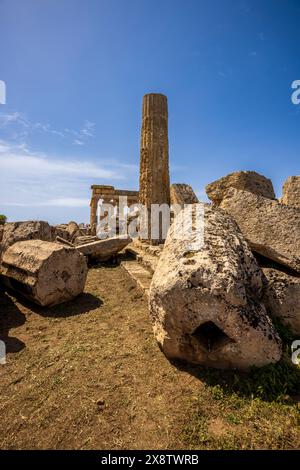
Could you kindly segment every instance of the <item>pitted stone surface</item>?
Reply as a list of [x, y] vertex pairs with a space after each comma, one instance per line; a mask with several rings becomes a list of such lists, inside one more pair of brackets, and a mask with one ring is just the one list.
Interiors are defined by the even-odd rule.
[[283, 186], [283, 192], [282, 197], [280, 201], [281, 203], [300, 209], [300, 176], [290, 176], [285, 182]]
[[219, 206], [226, 194], [226, 192], [229, 188], [233, 188], [250, 192], [271, 199], [275, 199], [275, 195], [273, 185], [270, 179], [268, 179], [254, 171], [241, 171], [232, 173], [213, 182], [207, 185], [205, 189], [208, 196], [214, 204]]
[[180, 238], [176, 235], [176, 225], [180, 225], [185, 215], [186, 208], [179, 213], [170, 229], [151, 284], [149, 306], [155, 337], [167, 357], [183, 359], [188, 361], [218, 368], [233, 368], [246, 369], [253, 365], [259, 366], [278, 361], [281, 356], [281, 342], [260, 300], [263, 284], [262, 273], [235, 221], [222, 211], [205, 204], [204, 221], [204, 245], [193, 251], [189, 248], [197, 242], [197, 233], [183, 230]]
[[220, 206], [223, 209], [235, 219], [239, 226], [244, 236], [254, 251], [272, 260], [300, 273], [300, 211], [292, 207], [281, 204], [278, 201], [265, 198], [245, 191], [241, 191], [231, 188], [227, 193]]
[[84, 288], [87, 274], [87, 264], [84, 256], [73, 248], [69, 248], [61, 244], [38, 240], [29, 240], [15, 243], [4, 252], [2, 262], [0, 268], [1, 280], [9, 287], [38, 304], [42, 306], [49, 306], [58, 304], [72, 299], [82, 292]]

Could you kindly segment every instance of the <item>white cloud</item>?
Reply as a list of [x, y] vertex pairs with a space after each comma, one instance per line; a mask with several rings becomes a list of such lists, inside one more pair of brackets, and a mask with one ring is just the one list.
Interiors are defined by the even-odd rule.
[[28, 128], [29, 124], [27, 120], [22, 113], [16, 112], [12, 112], [10, 113], [1, 113], [0, 116], [0, 127], [5, 127], [13, 123], [17, 123], [23, 125], [23, 126]]
[[76, 145], [84, 145], [86, 141], [87, 140], [93, 137], [94, 137], [94, 133], [95, 123], [92, 122], [88, 120], [87, 119], [84, 123], [83, 127], [78, 131], [71, 129], [66, 128], [65, 131], [66, 133], [71, 135], [75, 137], [76, 138], [72, 142]]
[[20, 176], [27, 177], [27, 176], [39, 178], [48, 177], [59, 177], [64, 174], [69, 176], [73, 176], [83, 178], [90, 178], [119, 179], [123, 177], [110, 170], [102, 168], [89, 161], [66, 160], [54, 158], [50, 158], [46, 156], [29, 155], [20, 153], [20, 154], [6, 150], [0, 154], [0, 169], [2, 176], [5, 172], [13, 174], [15, 177]]
[[21, 208], [43, 208], [43, 214], [47, 215], [47, 208], [85, 208], [84, 213], [89, 214], [90, 184], [108, 184], [117, 185], [120, 180], [126, 180], [136, 169], [134, 165], [128, 165], [114, 161], [105, 160], [96, 163], [90, 158], [78, 159], [53, 156], [33, 152], [24, 144], [20, 143], [16, 145], [6, 141], [0, 140], [0, 172], [1, 178], [0, 191], [1, 211], [12, 212], [8, 209], [12, 207]]
[[95, 123], [94, 123], [90, 121], [86, 120], [83, 127], [80, 132], [81, 132], [81, 134], [85, 136], [92, 137], [94, 136], [94, 131]]
[[89, 206], [90, 200], [86, 198], [59, 198], [57, 199], [52, 199], [45, 201], [27, 202], [17, 202], [13, 203], [9, 202], [5, 204], [8, 206], [21, 207], [87, 207]]

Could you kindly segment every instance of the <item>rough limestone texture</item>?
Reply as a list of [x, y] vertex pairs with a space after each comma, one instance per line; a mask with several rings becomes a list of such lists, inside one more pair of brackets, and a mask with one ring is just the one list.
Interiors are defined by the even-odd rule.
[[172, 184], [170, 187], [170, 200], [171, 204], [179, 204], [183, 206], [185, 204], [190, 204], [199, 203], [198, 199], [191, 186], [187, 184], [180, 184], [176, 183], [178, 184]]
[[82, 292], [84, 288], [87, 274], [87, 265], [85, 257], [79, 252], [72, 248], [69, 248], [55, 243], [38, 240], [31, 240], [18, 242], [11, 246], [4, 252], [0, 270], [1, 278], [4, 284], [36, 303], [42, 306], [52, 306], [72, 299]]
[[236, 220], [243, 234], [250, 245], [252, 250], [278, 263], [300, 272], [300, 210], [281, 204], [277, 201], [258, 196], [249, 192], [236, 190], [231, 188], [227, 193], [220, 206]]
[[115, 255], [129, 244], [133, 240], [129, 237], [115, 237], [102, 240], [94, 241], [93, 242], [77, 246], [75, 249], [80, 252], [86, 256], [92, 261], [106, 261]]
[[73, 241], [75, 246], [78, 246], [93, 242], [99, 240], [97, 236], [85, 235], [81, 236], [79, 236], [74, 239], [74, 241]]
[[1, 245], [0, 250], [0, 257], [3, 252], [10, 246], [19, 241], [38, 239], [46, 241], [53, 241], [53, 234], [50, 226], [47, 222], [43, 221], [26, 221], [24, 222], [16, 222], [6, 223], [4, 226]]
[[182, 223], [186, 208], [179, 213], [170, 229], [150, 287], [149, 306], [155, 337], [167, 357], [217, 368], [231, 368], [246, 369], [253, 365], [260, 366], [278, 361], [281, 356], [281, 342], [267, 314], [264, 306], [258, 300], [263, 284], [261, 271], [236, 223], [222, 211], [205, 204], [204, 229], [204, 243], [199, 245], [199, 233], [183, 229], [180, 237], [175, 235], [177, 225]]
[[262, 298], [267, 310], [270, 315], [279, 317], [284, 324], [287, 324], [295, 335], [300, 335], [300, 276], [298, 277], [294, 276], [282, 271], [272, 268], [263, 268], [263, 272], [265, 277], [265, 285]]
[[70, 221], [67, 226], [66, 229], [69, 235], [69, 240], [72, 241], [72, 240], [75, 235], [79, 231], [79, 227], [77, 223], [73, 221]]
[[285, 182], [283, 186], [283, 192], [282, 197], [280, 200], [281, 203], [284, 204], [300, 209], [300, 176], [290, 176]]
[[220, 204], [225, 196], [226, 192], [229, 188], [233, 188], [250, 192], [254, 194], [260, 195], [266, 198], [275, 199], [274, 189], [271, 180], [253, 171], [238, 171], [240, 172], [235, 172], [228, 175], [207, 185], [205, 189], [208, 196], [215, 205], [220, 205]]
[[51, 227], [52, 231], [52, 236], [53, 240], [55, 240], [57, 236], [65, 240], [70, 241], [70, 238], [69, 233], [66, 229], [66, 226], [58, 225]]
[[[150, 212], [152, 204], [170, 204], [169, 160], [168, 137], [168, 110], [167, 97], [161, 94], [148, 94], [143, 97], [142, 121], [140, 159], [140, 175], [139, 202], [145, 206]], [[158, 243], [163, 240], [151, 240], [150, 216], [148, 230], [150, 243]]]

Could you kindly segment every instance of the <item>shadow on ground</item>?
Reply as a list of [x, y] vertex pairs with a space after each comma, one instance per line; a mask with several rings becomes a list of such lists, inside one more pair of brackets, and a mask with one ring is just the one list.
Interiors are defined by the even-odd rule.
[[83, 293], [79, 295], [74, 299], [70, 301], [54, 306], [50, 307], [44, 307], [36, 305], [28, 300], [14, 293], [13, 295], [25, 306], [29, 308], [33, 312], [44, 317], [61, 318], [65, 318], [78, 315], [87, 314], [92, 310], [96, 309], [102, 306], [103, 302], [101, 299], [89, 293]]
[[9, 331], [11, 328], [15, 328], [24, 324], [26, 319], [25, 315], [21, 312], [12, 300], [4, 291], [0, 291], [0, 340], [5, 342], [6, 348], [6, 353], [15, 353], [21, 351], [25, 347], [25, 343], [18, 339], [9, 335]]
[[286, 354], [283, 359], [275, 364], [270, 364], [261, 368], [253, 367], [247, 372], [218, 370], [189, 364], [179, 360], [171, 361], [174, 366], [180, 370], [188, 373], [209, 386], [217, 386], [222, 389], [222, 393], [230, 395], [234, 393], [242, 397], [259, 398], [265, 401], [274, 401], [283, 400], [291, 404], [299, 401], [300, 389], [300, 369], [292, 363], [289, 357]]

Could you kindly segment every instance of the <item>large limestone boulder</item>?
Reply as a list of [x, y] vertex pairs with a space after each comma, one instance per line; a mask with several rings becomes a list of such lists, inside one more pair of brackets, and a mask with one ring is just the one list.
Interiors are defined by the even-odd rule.
[[46, 241], [52, 241], [53, 235], [51, 227], [47, 222], [43, 221], [21, 221], [19, 222], [14, 222], [6, 223], [3, 230], [2, 239], [0, 249], [0, 254], [5, 251], [8, 247], [19, 241], [38, 239]]
[[184, 359], [190, 362], [218, 368], [231, 368], [246, 369], [253, 365], [260, 366], [278, 361], [281, 356], [281, 343], [266, 312], [265, 308], [258, 300], [262, 287], [262, 273], [236, 223], [222, 211], [205, 204], [204, 219], [204, 239], [201, 245], [201, 236], [197, 230], [192, 232], [184, 225], [179, 236], [178, 228], [182, 225], [187, 209], [181, 210], [170, 229], [150, 287], [149, 303], [155, 338], [168, 358]]
[[300, 209], [300, 176], [290, 176], [285, 182], [283, 186], [283, 192], [282, 196], [280, 200], [281, 203]]
[[254, 171], [240, 171], [238, 172], [234, 172], [211, 183], [206, 186], [206, 192], [211, 201], [216, 205], [220, 205], [220, 204], [229, 188], [233, 188], [250, 192], [254, 194], [260, 195], [266, 198], [275, 199], [275, 195], [273, 185], [270, 179], [268, 179]]
[[198, 199], [191, 186], [187, 184], [182, 184], [176, 183], [178, 184], [172, 184], [170, 187], [170, 199], [171, 205], [174, 204], [179, 204], [183, 206], [185, 204], [190, 204], [199, 203]]
[[15, 243], [4, 252], [0, 268], [1, 280], [8, 286], [41, 306], [50, 306], [64, 302], [72, 299], [83, 291], [87, 274], [87, 264], [84, 256], [73, 248], [69, 248], [55, 243], [38, 240], [29, 240]]
[[117, 236], [113, 238], [109, 238], [102, 240], [95, 241], [77, 246], [74, 248], [86, 256], [92, 261], [106, 261], [123, 249], [133, 240], [128, 236], [125, 237], [121, 236]]
[[289, 326], [292, 332], [296, 335], [300, 335], [300, 276], [294, 276], [283, 271], [272, 268], [264, 267], [263, 271], [265, 278], [265, 285], [262, 299], [270, 315], [279, 317], [283, 323]]
[[265, 198], [245, 191], [241, 191], [231, 188], [227, 193], [220, 206], [223, 209], [235, 219], [239, 226], [243, 234], [253, 250], [262, 255], [294, 270], [300, 273], [300, 211], [291, 207], [280, 204], [278, 201]]

